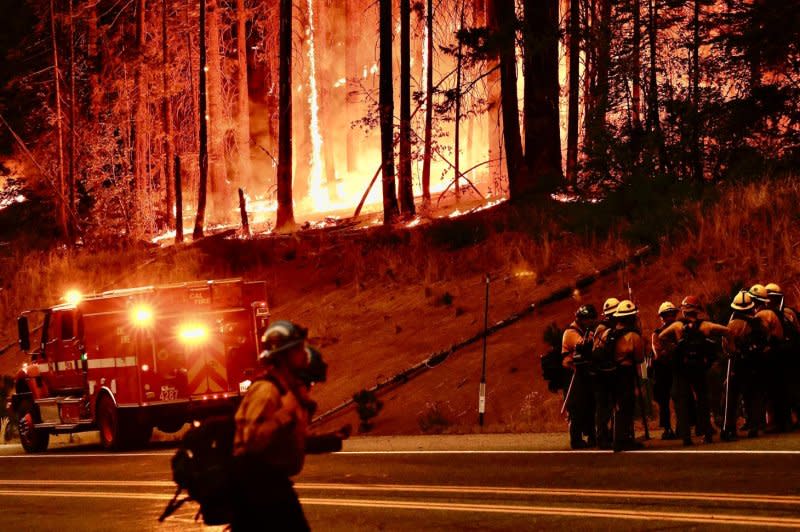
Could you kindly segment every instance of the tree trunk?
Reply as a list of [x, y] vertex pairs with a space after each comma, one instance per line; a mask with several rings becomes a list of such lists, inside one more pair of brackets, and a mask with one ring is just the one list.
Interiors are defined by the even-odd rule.
[[393, 124], [394, 103], [393, 98], [392, 51], [392, 35], [393, 31], [392, 18], [392, 0], [379, 0], [380, 68], [379, 95], [381, 142], [382, 180], [384, 215], [384, 224], [389, 225], [394, 221], [398, 214], [398, 206], [395, 186]]
[[[590, 61], [591, 67], [590, 97], [587, 102], [586, 132], [584, 145], [587, 156], [587, 163], [597, 178], [606, 179], [608, 172], [606, 126], [606, 117], [609, 105], [609, 76], [611, 41], [611, 0], [598, 0], [597, 5], [591, 11], [592, 26], [590, 31], [593, 43], [590, 47], [592, 57]], [[599, 17], [597, 12], [599, 7]]]
[[60, 79], [60, 74], [58, 56], [54, 0], [50, 0], [51, 35], [52, 39], [55, 94], [56, 121], [57, 133], [58, 173], [58, 181], [57, 186], [58, 196], [57, 200], [58, 210], [58, 222], [65, 240], [69, 238], [67, 211], [65, 192], [65, 183], [63, 159], [63, 130], [61, 104]]
[[[345, 113], [347, 117], [355, 116], [357, 100], [358, 84], [355, 80], [361, 77], [358, 60], [358, 23], [354, 19], [357, 15], [357, 11], [354, 7], [354, 2], [350, 0], [345, 0], [344, 5], [345, 18], [344, 22], [345, 64], [346, 92]], [[346, 165], [348, 174], [354, 173], [357, 168], [357, 131], [348, 121], [346, 133]]]
[[99, 33], [98, 22], [97, 2], [90, 2], [88, 9], [88, 22], [87, 49], [89, 74], [90, 94], [89, 117], [92, 122], [97, 120], [101, 111], [101, 102], [102, 104], [100, 81], [101, 62], [98, 50]]
[[[461, 198], [460, 175], [461, 122], [462, 98], [462, 78], [463, 56], [463, 45], [461, 39], [459, 39], [456, 58], [456, 82], [454, 128], [454, 190], [456, 202], [459, 202]], [[463, 31], [464, 27], [464, 11], [465, 9], [464, 0], [461, 0], [461, 5], [459, 23], [459, 32]]]
[[525, 0], [525, 30], [524, 34], [525, 58], [524, 122], [525, 136], [525, 154], [527, 166], [531, 176], [535, 176], [535, 186], [538, 191], [546, 194], [552, 192], [562, 180], [559, 113], [558, 45], [559, 33], [559, 7], [558, 0]]
[[279, 53], [279, 148], [277, 178], [277, 199], [278, 203], [276, 225], [276, 230], [281, 231], [290, 230], [295, 224], [293, 209], [292, 182], [292, 15], [292, 0], [280, 0], [280, 29], [279, 36], [280, 40]]
[[573, 186], [577, 184], [578, 160], [579, 106], [580, 96], [579, 92], [580, 70], [580, 0], [570, 0], [570, 7], [568, 23], [569, 75], [568, 127], [567, 138], [567, 182]]
[[661, 128], [658, 91], [657, 72], [658, 33], [657, 22], [658, 18], [657, 5], [657, 0], [649, 0], [648, 16], [650, 75], [649, 79], [648, 128], [652, 136], [652, 142], [654, 142], [656, 148], [653, 152], [653, 156], [657, 161], [656, 168], [663, 173], [666, 159], [664, 141]]
[[164, 175], [166, 215], [167, 229], [173, 229], [175, 222], [175, 216], [173, 212], [173, 178], [172, 173], [174, 156], [174, 139], [172, 119], [172, 102], [170, 92], [170, 74], [168, 19], [168, 0], [162, 0], [162, 92], [162, 118], [164, 138]]
[[400, 128], [399, 151], [399, 171], [398, 176], [400, 212], [409, 217], [415, 215], [415, 209], [412, 179], [411, 148], [411, 60], [410, 37], [410, 0], [400, 0]]
[[174, 179], [175, 201], [175, 228], [176, 232], [175, 239], [175, 244], [184, 242], [183, 215], [182, 186], [180, 157], [176, 155], [174, 159]]
[[700, 21], [701, 11], [700, 0], [694, 0], [693, 19], [692, 23], [693, 27], [692, 58], [691, 93], [692, 97], [691, 106], [691, 156], [692, 178], [700, 182], [703, 178], [703, 173], [702, 150], [700, 138], [700, 92], [699, 88], [700, 72], [699, 52], [700, 44]]
[[641, 107], [641, 32], [640, 10], [641, 12], [640, 0], [633, 0], [632, 4], [633, 14], [632, 18], [633, 28], [633, 48], [632, 52], [633, 56], [632, 67], [632, 107], [631, 120], [632, 124], [631, 141], [631, 146], [634, 166], [637, 166], [639, 161], [642, 130], [640, 111]]
[[205, 213], [207, 200], [208, 184], [208, 127], [206, 81], [207, 56], [206, 43], [206, 0], [200, 0], [199, 41], [199, 96], [198, 100], [199, 116], [199, 172], [200, 170], [197, 210], [193, 235], [194, 240], [204, 237]]
[[[69, 211], [73, 212], [75, 208], [75, 197], [77, 166], [77, 135], [78, 103], [76, 94], [75, 49], [75, 35], [74, 0], [68, 0], [69, 4], [69, 61], [70, 83], [69, 87], [70, 95], [70, 130], [69, 163], [68, 192]], [[72, 229], [75, 230], [74, 223]]]
[[236, 6], [237, 12], [237, 50], [238, 66], [237, 79], [238, 83], [237, 132], [239, 179], [239, 185], [245, 187], [249, 186], [252, 172], [251, 165], [250, 140], [250, 118], [247, 63], [247, 30], [246, 25], [248, 16], [244, 0], [237, 0]]
[[208, 42], [207, 52], [208, 108], [209, 123], [208, 128], [210, 143], [209, 149], [211, 174], [212, 216], [224, 222], [231, 218], [230, 208], [233, 204], [233, 199], [228, 182], [225, 158], [225, 136], [226, 124], [222, 92], [222, 75], [219, 20], [218, 13], [218, 0], [208, 0], [207, 12]]
[[149, 215], [148, 194], [148, 172], [146, 155], [147, 145], [145, 132], [147, 119], [147, 90], [146, 83], [147, 75], [145, 57], [145, 43], [147, 31], [146, 24], [146, 0], [137, 0], [136, 9], [136, 50], [138, 55], [135, 76], [136, 93], [134, 111], [134, 181], [135, 185], [134, 218], [134, 231], [138, 237], [148, 232], [150, 219]]
[[[499, 65], [499, 53], [490, 59], [487, 66], [490, 70], [487, 80], [487, 89], [488, 141], [489, 169], [490, 179], [498, 180], [502, 178], [503, 172], [502, 164], [503, 160], [502, 124], [501, 103], [501, 77]], [[497, 32], [499, 25], [495, 15], [495, 0], [486, 0], [485, 8], [487, 25], [492, 32]]]
[[501, 93], [503, 128], [510, 195], [511, 199], [517, 201], [523, 197], [535, 191], [527, 169], [523, 153], [520, 131], [517, 85], [515, 39], [517, 20], [515, 11], [514, 0], [493, 0], [494, 20], [497, 24], [498, 30], [497, 35], [500, 47]]
[[433, 30], [433, 0], [427, 0], [426, 13], [426, 52], [427, 60], [425, 76], [425, 116], [424, 139], [423, 165], [421, 178], [422, 186], [423, 200], [425, 204], [429, 204], [431, 200], [430, 184], [431, 172], [432, 148], [433, 97], [433, 54], [434, 50], [433, 41], [434, 37]]

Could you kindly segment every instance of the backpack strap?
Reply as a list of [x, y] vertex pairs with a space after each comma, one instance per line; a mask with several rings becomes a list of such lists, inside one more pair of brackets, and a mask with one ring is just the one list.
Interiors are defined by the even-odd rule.
[[269, 372], [267, 372], [262, 378], [262, 380], [269, 382], [275, 386], [278, 390], [281, 397], [285, 396], [289, 391], [280, 379], [276, 376]]

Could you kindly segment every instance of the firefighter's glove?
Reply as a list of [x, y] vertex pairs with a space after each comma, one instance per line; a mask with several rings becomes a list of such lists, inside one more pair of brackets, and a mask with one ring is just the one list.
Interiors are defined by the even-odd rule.
[[346, 424], [339, 429], [335, 434], [342, 440], [350, 439], [349, 438], [352, 432], [352, 424]]

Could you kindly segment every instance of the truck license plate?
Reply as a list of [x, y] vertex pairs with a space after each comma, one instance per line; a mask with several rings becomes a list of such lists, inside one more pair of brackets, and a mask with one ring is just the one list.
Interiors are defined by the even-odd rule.
[[162, 386], [161, 389], [159, 399], [162, 401], [172, 401], [178, 399], [178, 391], [176, 388], [169, 386]]

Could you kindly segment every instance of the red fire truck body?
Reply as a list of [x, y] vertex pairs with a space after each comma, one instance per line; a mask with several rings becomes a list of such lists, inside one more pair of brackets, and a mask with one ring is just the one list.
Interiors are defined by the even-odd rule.
[[51, 434], [99, 430], [102, 446], [112, 449], [147, 443], [154, 427], [167, 432], [176, 432], [185, 422], [234, 409], [256, 373], [260, 336], [267, 327], [269, 318], [265, 283], [229, 279], [117, 290], [86, 297], [40, 311], [44, 316], [40, 341], [31, 350], [26, 312], [20, 319], [20, 345], [30, 352], [30, 358], [17, 375], [16, 392], [12, 397], [12, 407], [18, 416], [21, 440], [27, 452], [45, 451]]

